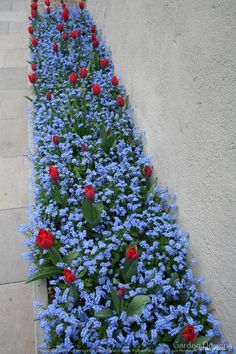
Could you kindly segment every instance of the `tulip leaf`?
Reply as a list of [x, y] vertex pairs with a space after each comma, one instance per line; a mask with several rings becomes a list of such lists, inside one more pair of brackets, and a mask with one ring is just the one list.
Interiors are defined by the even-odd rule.
[[127, 260], [125, 262], [125, 266], [123, 274], [123, 277], [126, 283], [129, 283], [132, 277], [133, 276], [137, 274], [137, 264], [138, 260], [131, 261]]
[[130, 316], [136, 315], [141, 316], [142, 314], [143, 309], [145, 305], [151, 302], [150, 298], [148, 296], [144, 295], [136, 295], [129, 304], [127, 309], [127, 313], [129, 317]]
[[27, 279], [26, 283], [29, 283], [33, 281], [45, 278], [48, 278], [52, 276], [58, 275], [62, 273], [62, 269], [59, 268], [54, 266], [50, 266], [52, 267], [46, 267], [42, 268], [37, 272], [31, 276]]
[[87, 222], [92, 226], [96, 226], [99, 222], [100, 217], [103, 209], [103, 203], [93, 204], [93, 202], [85, 198], [84, 198], [82, 202], [82, 209], [83, 215]]
[[63, 260], [59, 252], [54, 248], [50, 248], [49, 250], [48, 248], [48, 254], [51, 261], [54, 265], [55, 265], [60, 262], [63, 262]]
[[106, 309], [95, 313], [95, 317], [99, 319], [108, 319], [114, 316], [112, 310], [110, 309]]
[[79, 295], [78, 291], [75, 285], [73, 284], [71, 284], [70, 287], [69, 296], [73, 297], [76, 301], [77, 299], [78, 301]]
[[210, 336], [200, 336], [202, 337], [198, 337], [193, 343], [193, 345], [203, 346], [204, 345], [208, 343], [212, 340], [212, 337]]
[[77, 260], [79, 258], [80, 254], [81, 253], [74, 251], [72, 251], [68, 253], [67, 256], [66, 255], [63, 259], [63, 262], [68, 264], [70, 265], [73, 260]]
[[117, 292], [112, 286], [110, 289], [111, 292], [113, 305], [115, 310], [119, 313], [120, 311], [120, 300], [117, 294]]

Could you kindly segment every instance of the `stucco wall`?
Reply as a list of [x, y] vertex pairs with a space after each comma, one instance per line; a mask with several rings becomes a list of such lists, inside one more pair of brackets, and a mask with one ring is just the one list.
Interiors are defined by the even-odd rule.
[[212, 298], [216, 316], [222, 321], [223, 335], [236, 345], [236, 182], [236, 143], [235, 139], [236, 125], [235, 108], [233, 100], [235, 96], [235, 47], [236, 33], [233, 29], [236, 18], [236, 0], [87, 0], [88, 6], [111, 49], [116, 71], [120, 73], [129, 95], [138, 127], [146, 132], [146, 150], [153, 159], [153, 164], [161, 186], [169, 186], [170, 193], [176, 193], [179, 207], [179, 221], [183, 228], [190, 231], [190, 252], [200, 260], [195, 271], [206, 279], [205, 289]]

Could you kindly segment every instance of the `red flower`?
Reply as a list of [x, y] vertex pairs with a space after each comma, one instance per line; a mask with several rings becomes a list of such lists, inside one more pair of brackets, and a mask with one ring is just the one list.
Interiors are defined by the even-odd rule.
[[36, 238], [36, 241], [37, 245], [44, 249], [52, 248], [53, 247], [55, 242], [54, 237], [51, 232], [48, 231], [43, 229], [40, 229]]
[[91, 31], [92, 33], [96, 33], [96, 25], [92, 25], [91, 27]]
[[52, 181], [58, 181], [59, 179], [59, 173], [57, 167], [53, 166], [50, 166], [49, 169], [49, 174]]
[[143, 173], [145, 177], [151, 177], [152, 173], [152, 167], [150, 165], [146, 165], [148, 166], [145, 166]]
[[92, 40], [92, 42], [93, 48], [97, 48], [99, 45], [99, 40], [96, 39]]
[[124, 287], [120, 288], [119, 288], [117, 292], [117, 296], [121, 299], [123, 299], [126, 293], [126, 288]]
[[62, 23], [58, 23], [57, 28], [61, 33], [64, 29], [64, 25]]
[[63, 11], [61, 16], [62, 18], [65, 22], [69, 20], [69, 11], [67, 7], [64, 7]]
[[198, 335], [199, 334], [195, 334], [194, 326], [192, 325], [188, 325], [190, 326], [185, 327], [182, 333], [182, 336], [186, 342], [194, 342], [196, 339]]
[[79, 4], [80, 9], [83, 10], [85, 6], [85, 4], [82, 0]]
[[53, 135], [52, 138], [52, 140], [55, 145], [59, 145], [59, 143], [60, 141], [58, 136], [57, 135]]
[[95, 40], [96, 40], [96, 34], [95, 33], [91, 33], [91, 37], [92, 41]]
[[66, 4], [62, 2], [62, 8], [64, 9], [66, 6]]
[[32, 11], [33, 10], [37, 10], [38, 7], [37, 3], [32, 3], [31, 6]]
[[31, 16], [32, 18], [36, 18], [37, 16], [38, 15], [36, 10], [32, 9], [31, 10]]
[[52, 96], [51, 95], [51, 91], [47, 91], [45, 95], [48, 100], [50, 101]]
[[31, 42], [32, 46], [36, 47], [38, 44], [38, 40], [36, 38], [32, 38]]
[[50, 5], [50, 0], [45, 0], [45, 5], [49, 7]]
[[99, 95], [101, 91], [100, 86], [99, 84], [93, 84], [92, 89], [92, 90], [95, 95]]
[[51, 13], [51, 9], [52, 8], [48, 7], [47, 6], [46, 11], [49, 15]]
[[28, 31], [31, 35], [34, 31], [34, 29], [32, 25], [31, 25], [29, 26], [28, 27]]
[[78, 29], [77, 32], [77, 36], [80, 36], [81, 34], [81, 29]]
[[32, 63], [31, 66], [32, 71], [36, 71], [37, 67], [35, 63]]
[[87, 75], [87, 70], [84, 66], [83, 68], [80, 68], [80, 76], [81, 78], [85, 78]]
[[28, 77], [29, 81], [33, 84], [37, 83], [36, 82], [37, 77], [35, 73], [31, 73], [33, 74], [29, 74]]
[[123, 107], [125, 102], [124, 103], [124, 98], [122, 96], [118, 96], [117, 98], [117, 102], [116, 100], [118, 106]]
[[85, 198], [92, 201], [93, 202], [95, 198], [95, 191], [93, 187], [91, 186], [85, 186]]
[[58, 52], [59, 47], [57, 43], [54, 43], [53, 46], [53, 50], [54, 52]]
[[69, 36], [70, 35], [66, 32], [63, 32], [63, 38], [66, 42], [68, 40]]
[[73, 272], [68, 269], [64, 269], [64, 281], [68, 284], [72, 284], [76, 279], [76, 278]]
[[71, 84], [76, 84], [78, 82], [77, 75], [75, 73], [71, 73], [69, 76], [69, 80]]
[[106, 58], [101, 58], [100, 61], [100, 65], [102, 68], [106, 68], [107, 67], [109, 62], [108, 61]]
[[117, 86], [119, 82], [118, 81], [117, 77], [115, 76], [113, 76], [111, 81], [113, 86]]
[[74, 39], [78, 38], [77, 37], [77, 30], [76, 32], [75, 30], [71, 32], [71, 37]]
[[126, 258], [129, 260], [133, 260], [131, 261], [138, 259], [139, 255], [139, 253], [137, 251], [136, 246], [130, 246], [126, 251]]

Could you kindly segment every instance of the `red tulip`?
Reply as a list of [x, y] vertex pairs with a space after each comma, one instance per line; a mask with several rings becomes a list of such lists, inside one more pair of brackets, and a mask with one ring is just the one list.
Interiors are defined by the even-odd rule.
[[66, 6], [66, 4], [62, 2], [62, 8], [64, 9]]
[[122, 288], [119, 288], [117, 292], [117, 296], [121, 299], [123, 299], [126, 293], [126, 288], [124, 287], [120, 287]]
[[87, 200], [91, 200], [93, 202], [95, 198], [95, 191], [93, 187], [91, 186], [85, 186], [85, 197]]
[[47, 6], [46, 11], [49, 15], [51, 13], [51, 9], [52, 8], [48, 7]]
[[77, 36], [79, 37], [80, 36], [82, 32], [81, 29], [77, 29]]
[[66, 42], [68, 40], [69, 36], [70, 35], [66, 32], [63, 32], [63, 38]]
[[188, 325], [190, 326], [185, 327], [182, 333], [182, 336], [186, 342], [194, 342], [198, 336], [198, 334], [195, 334], [195, 330], [193, 325]]
[[77, 37], [77, 30], [76, 32], [75, 30], [71, 32], [71, 37], [74, 39], [78, 38]]
[[31, 35], [34, 31], [34, 29], [32, 25], [31, 25], [29, 26], [28, 27], [28, 31]]
[[80, 9], [83, 10], [85, 6], [85, 4], [82, 0], [79, 4]]
[[67, 7], [64, 7], [63, 11], [61, 16], [62, 18], [65, 22], [69, 20], [69, 11]]
[[43, 229], [40, 229], [36, 238], [36, 241], [37, 245], [44, 249], [48, 249], [53, 247], [55, 242], [54, 237], [51, 232], [48, 231]]
[[92, 41], [95, 40], [96, 40], [96, 34], [95, 33], [91, 33], [91, 37]]
[[60, 141], [58, 136], [57, 135], [53, 135], [52, 138], [52, 140], [55, 145], [59, 145]]
[[76, 279], [76, 278], [73, 272], [68, 269], [64, 269], [64, 281], [68, 284], [72, 284]]
[[92, 40], [92, 42], [93, 48], [97, 48], [99, 45], [99, 40], [96, 39]]
[[152, 167], [149, 165], [145, 166], [145, 167], [143, 171], [144, 176], [147, 177], [151, 177], [152, 173]]
[[50, 0], [45, 0], [45, 5], [49, 7], [50, 5]]
[[96, 25], [92, 25], [91, 27], [91, 31], [92, 33], [96, 33]]
[[137, 251], [136, 246], [130, 246], [126, 251], [126, 257], [127, 259], [132, 261], [138, 259], [139, 255], [139, 253]]
[[36, 38], [32, 38], [31, 43], [35, 48], [38, 44], [38, 40]]
[[35, 63], [32, 63], [31, 66], [32, 71], [36, 71], [37, 67]]
[[80, 68], [80, 76], [81, 78], [85, 78], [87, 75], [87, 70], [84, 66], [83, 68]]
[[51, 95], [51, 91], [47, 91], [45, 95], [48, 100], [50, 101], [52, 96]]
[[71, 84], [76, 84], [78, 82], [77, 75], [75, 73], [71, 73], [69, 76], [69, 80]]
[[59, 179], [59, 173], [57, 167], [53, 166], [50, 166], [49, 169], [49, 175], [52, 181], [58, 181]]
[[64, 25], [62, 23], [58, 23], [57, 28], [61, 33], [64, 29]]
[[95, 95], [99, 95], [101, 91], [100, 86], [99, 84], [93, 84], [92, 89], [92, 90]]
[[37, 3], [32, 3], [31, 6], [32, 11], [33, 10], [37, 10], [38, 7]]
[[125, 102], [124, 103], [124, 98], [122, 96], [118, 96], [117, 98], [117, 102], [116, 100], [118, 106], [123, 107]]
[[113, 76], [111, 81], [113, 86], [117, 86], [119, 82], [118, 81], [117, 77], [115, 76]]
[[109, 62], [108, 61], [106, 58], [101, 58], [100, 61], [100, 65], [102, 68], [106, 68], [107, 67]]
[[38, 15], [36, 10], [31, 9], [31, 16], [32, 18], [36, 18], [37, 16]]
[[58, 52], [59, 47], [57, 43], [54, 43], [53, 46], [53, 50], [54, 52]]
[[37, 77], [35, 73], [31, 73], [33, 74], [29, 74], [28, 77], [29, 81], [33, 84], [35, 84], [37, 79]]

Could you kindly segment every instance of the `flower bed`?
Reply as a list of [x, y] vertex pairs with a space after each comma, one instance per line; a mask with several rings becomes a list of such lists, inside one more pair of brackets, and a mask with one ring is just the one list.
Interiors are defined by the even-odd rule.
[[46, 12], [40, 17], [34, 5], [33, 19], [29, 27], [32, 71], [28, 78], [35, 88], [31, 117], [33, 128], [33, 152], [34, 186], [35, 204], [32, 210], [30, 224], [23, 230], [30, 235], [26, 243], [31, 249], [28, 256], [32, 260], [29, 281], [44, 278], [49, 278], [51, 302], [39, 315], [46, 339], [45, 348], [55, 348], [55, 352], [75, 352], [108, 353], [112, 351], [119, 353], [145, 350], [154, 353], [169, 353], [174, 348], [179, 352], [180, 345], [189, 346], [190, 352], [220, 335], [217, 327], [218, 323], [207, 309], [209, 298], [197, 289], [200, 281], [193, 278], [192, 272], [187, 265], [187, 236], [179, 229], [174, 212], [176, 207], [168, 192], [158, 187], [152, 177], [152, 168], [149, 160], [143, 152], [142, 140], [133, 123], [125, 90], [115, 75], [109, 52], [100, 37], [92, 19], [81, 1], [80, 7]]

